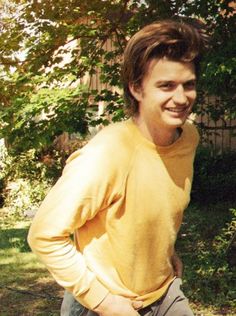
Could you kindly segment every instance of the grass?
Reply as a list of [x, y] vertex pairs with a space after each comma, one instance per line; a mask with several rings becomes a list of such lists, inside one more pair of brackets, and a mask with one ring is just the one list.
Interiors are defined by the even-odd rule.
[[227, 247], [231, 238], [230, 229], [227, 229], [228, 223], [232, 222], [232, 214], [229, 209], [232, 205], [225, 203], [219, 203], [215, 205], [209, 205], [204, 207], [194, 206], [189, 207], [185, 214], [184, 222], [180, 231], [177, 246], [178, 251], [181, 255], [185, 265], [184, 276], [184, 292], [189, 299], [197, 315], [236, 315], [236, 267], [230, 266], [227, 255]]
[[61, 288], [57, 285], [45, 269], [43, 265], [38, 261], [36, 257], [30, 250], [27, 244], [26, 238], [28, 230], [29, 224], [28, 222], [18, 222], [17, 225], [13, 225], [9, 228], [9, 218], [6, 226], [1, 223], [0, 242], [0, 263], [1, 269], [0, 292], [0, 316], [54, 316], [59, 315], [59, 311], [63, 292]]
[[[228, 240], [228, 236], [225, 232], [226, 224], [232, 220], [232, 215], [228, 209], [233, 206], [225, 204], [212, 205], [207, 207], [190, 206], [186, 213], [177, 244], [178, 251], [181, 255], [185, 265], [184, 280], [184, 291], [186, 295], [190, 300], [192, 306], [197, 316], [224, 315], [236, 316], [236, 300], [235, 284], [236, 269], [228, 264], [225, 250]], [[0, 292], [0, 316], [54, 316], [59, 315], [61, 300], [63, 295], [63, 291], [54, 281], [44, 267], [31, 252], [27, 244], [26, 239], [27, 234], [30, 223], [26, 221], [17, 221], [16, 218], [8, 218], [4, 209], [0, 211], [0, 261], [1, 269]]]

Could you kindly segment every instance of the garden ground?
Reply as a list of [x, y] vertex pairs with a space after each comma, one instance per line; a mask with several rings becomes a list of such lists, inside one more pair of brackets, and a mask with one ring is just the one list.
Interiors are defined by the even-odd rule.
[[[235, 275], [235, 268], [229, 266], [224, 255], [225, 242], [228, 242], [224, 234], [224, 230], [228, 222], [233, 220], [228, 205], [224, 205], [212, 206], [205, 209], [201, 209], [196, 206], [192, 206], [187, 210], [177, 246], [178, 250], [181, 254], [185, 264], [184, 283], [184, 289], [197, 316], [223, 315], [236, 316], [235, 310], [236, 304], [235, 300], [236, 294], [233, 286]], [[64, 291], [54, 282], [52, 278], [28, 247], [26, 240], [28, 228], [30, 224], [29, 220], [23, 221], [16, 221], [11, 219], [7, 214], [6, 210], [2, 209], [0, 215], [1, 221], [0, 244], [0, 260], [1, 270], [0, 293], [0, 316], [54, 316], [59, 315], [61, 300]]]

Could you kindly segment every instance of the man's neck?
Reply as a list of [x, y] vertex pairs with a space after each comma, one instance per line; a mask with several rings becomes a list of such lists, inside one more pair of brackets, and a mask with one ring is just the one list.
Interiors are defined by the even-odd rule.
[[144, 137], [153, 142], [155, 145], [160, 146], [168, 146], [172, 144], [180, 137], [181, 133], [181, 129], [177, 127], [170, 128], [166, 128], [155, 126], [149, 126], [143, 121], [138, 117], [134, 117], [133, 120]]

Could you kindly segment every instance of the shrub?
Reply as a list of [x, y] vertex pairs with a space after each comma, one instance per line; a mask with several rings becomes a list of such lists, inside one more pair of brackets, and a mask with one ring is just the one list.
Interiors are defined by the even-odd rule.
[[48, 190], [56, 179], [57, 179], [61, 171], [61, 167], [60, 158], [55, 154], [51, 156], [47, 154], [45, 160], [45, 155], [38, 153], [34, 150], [30, 150], [17, 156], [12, 156], [8, 154], [6, 149], [2, 149], [1, 154], [0, 185], [0, 189], [2, 206], [4, 209], [5, 219], [14, 217], [16, 221], [26, 216], [32, 217]]
[[215, 154], [213, 155], [209, 148], [199, 147], [199, 149], [197, 152], [195, 162], [195, 171], [192, 192], [192, 200], [196, 202], [205, 204], [208, 203], [214, 203], [225, 201], [236, 201], [235, 191], [234, 189], [236, 186], [236, 152], [226, 152], [222, 154]]

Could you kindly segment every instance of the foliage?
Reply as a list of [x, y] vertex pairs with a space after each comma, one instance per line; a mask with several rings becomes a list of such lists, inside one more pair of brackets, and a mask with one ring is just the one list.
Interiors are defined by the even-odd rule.
[[[12, 125], [6, 125], [2, 132], [2, 136], [6, 139], [10, 145], [11, 152], [16, 153], [25, 151], [36, 147], [38, 150], [47, 148], [52, 143], [56, 136], [58, 136], [64, 132], [72, 133], [76, 130], [82, 134], [86, 133], [88, 126], [87, 121], [86, 106], [83, 102], [84, 92], [81, 86], [75, 89], [67, 88], [57, 88], [51, 89], [45, 86], [34, 93], [13, 100], [12, 107], [6, 108], [2, 114], [2, 121], [7, 122], [11, 121], [14, 118], [15, 123]], [[23, 138], [25, 142], [21, 142]], [[18, 108], [17, 112], [14, 111]]]
[[30, 150], [17, 156], [12, 156], [6, 153], [2, 157], [0, 173], [0, 177], [2, 185], [1, 192], [2, 202], [5, 211], [2, 220], [7, 224], [10, 218], [14, 217], [16, 221], [26, 217], [31, 218], [36, 211], [39, 205], [42, 201], [46, 193], [61, 171], [60, 159], [52, 159], [49, 165], [45, 164], [37, 154], [36, 150]]
[[[152, 0], [141, 1], [135, 0], [122, 0], [67, 1], [43, 0], [39, 1], [19, 0], [2, 0], [0, 4], [0, 14], [1, 18], [0, 31], [0, 74], [1, 136], [5, 138], [15, 154], [33, 148], [45, 148], [51, 145], [53, 139], [63, 131], [86, 133], [89, 127], [108, 120], [104, 115], [98, 119], [91, 109], [96, 109], [101, 102], [106, 102], [111, 119], [118, 120], [123, 118], [120, 73], [121, 57], [128, 38], [142, 26], [160, 18], [166, 18], [178, 15], [198, 17], [206, 21], [209, 31], [212, 35], [212, 41], [213, 49], [206, 57], [203, 63], [203, 77], [198, 87], [206, 93], [215, 94], [221, 98], [222, 102], [219, 110], [206, 104], [205, 111], [209, 111], [213, 118], [220, 115], [224, 120], [231, 117], [235, 117], [234, 105], [235, 101], [235, 40], [233, 8], [228, 4], [232, 1], [174, 1]], [[96, 72], [100, 73], [100, 79], [103, 85], [92, 90], [90, 83], [85, 81], [85, 75], [92, 75]], [[107, 52], [106, 47], [112, 39], [112, 49]], [[202, 105], [201, 99], [198, 106]]]
[[194, 202], [198, 202], [202, 205], [209, 203], [215, 203], [223, 201], [231, 201], [236, 202], [236, 198], [234, 189], [232, 189], [236, 187], [236, 152], [225, 152], [222, 154], [218, 153], [213, 153], [210, 148], [200, 146], [196, 154], [194, 170], [195, 170], [192, 192], [192, 198]]

